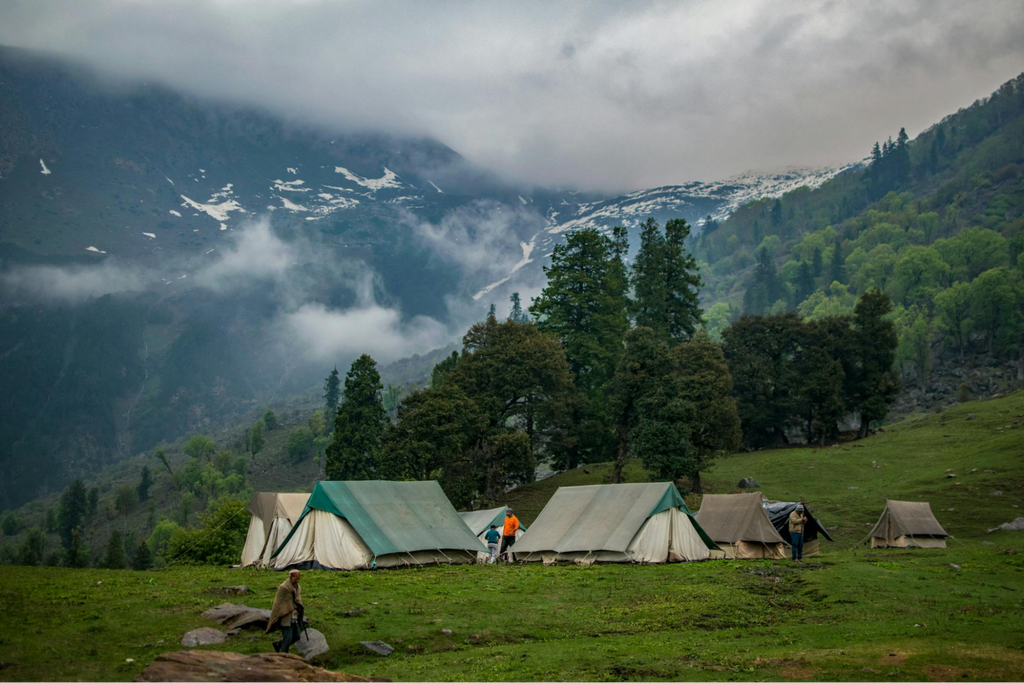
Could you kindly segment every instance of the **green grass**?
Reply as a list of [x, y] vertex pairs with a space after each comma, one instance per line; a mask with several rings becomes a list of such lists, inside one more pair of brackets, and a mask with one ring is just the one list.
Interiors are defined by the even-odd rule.
[[[820, 558], [797, 567], [788, 562], [724, 561], [658, 566], [466, 566], [368, 572], [307, 572], [302, 587], [310, 616], [332, 645], [322, 665], [354, 673], [403, 680], [767, 680], [1019, 680], [1024, 678], [1024, 533], [984, 531], [1021, 514], [1024, 394], [968, 405], [930, 418], [903, 422], [865, 441], [835, 448], [778, 450], [736, 455], [722, 460], [706, 480], [711, 492], [731, 491], [742, 476], [756, 476], [769, 498], [806, 498], [837, 537]], [[0, 609], [10, 618], [0, 637], [1, 680], [130, 680], [159, 653], [176, 649], [184, 631], [206, 625], [198, 613], [225, 600], [208, 592], [213, 586], [245, 583], [251, 588], [246, 604], [268, 608], [281, 573], [208, 567], [144, 572], [1, 567]], [[856, 544], [875, 522], [886, 497], [931, 501], [938, 518], [954, 536], [946, 550], [875, 550]], [[532, 520], [557, 485], [603, 482], [608, 466], [596, 465], [550, 478], [508, 496], [526, 523]], [[271, 651], [269, 636], [246, 632], [217, 648], [247, 653]], [[391, 643], [397, 651], [386, 660], [363, 652], [357, 641], [379, 639]], [[644, 471], [634, 462], [627, 471], [628, 480], [643, 480]]]

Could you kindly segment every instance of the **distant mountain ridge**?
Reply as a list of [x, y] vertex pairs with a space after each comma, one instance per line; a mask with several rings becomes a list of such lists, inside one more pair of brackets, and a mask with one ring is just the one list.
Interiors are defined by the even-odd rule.
[[[5, 287], [0, 306], [0, 381], [9, 391], [0, 408], [0, 466], [8, 477], [0, 487], [0, 508], [157, 443], [255, 413], [268, 402], [309, 388], [345, 356], [317, 365], [281, 335], [280, 313], [303, 302], [338, 312], [371, 300], [408, 322], [424, 315], [451, 329], [451, 339], [432, 339], [432, 347], [454, 340], [467, 319], [484, 315], [490, 302], [505, 303], [511, 290], [536, 288], [551, 249], [569, 230], [622, 223], [633, 229], [643, 218], [723, 216], [749, 197], [780, 193], [798, 184], [817, 184], [840, 169], [794, 169], [779, 173], [745, 174], [719, 183], [688, 183], [609, 197], [598, 193], [513, 186], [470, 164], [442, 142], [369, 133], [339, 133], [309, 128], [256, 110], [200, 100], [153, 84], [110, 84], [86, 70], [48, 56], [0, 46], [0, 285]], [[201, 284], [197, 275], [235, 248], [241, 228], [257, 217], [269, 217], [273, 234], [285, 244], [309, 244], [320, 264], [288, 263], [288, 276], [276, 284], [262, 280], [258, 258], [244, 289], [226, 293]], [[24, 286], [26, 268], [50, 268], [33, 272], [34, 283], [48, 288], [72, 272], [62, 300], [36, 300]], [[68, 294], [84, 274], [95, 281], [117, 276], [118, 286]], [[360, 270], [368, 274], [359, 289], [351, 282]]]

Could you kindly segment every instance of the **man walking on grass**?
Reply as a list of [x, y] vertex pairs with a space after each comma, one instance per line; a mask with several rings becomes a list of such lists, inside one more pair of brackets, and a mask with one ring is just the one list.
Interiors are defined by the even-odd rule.
[[520, 527], [519, 521], [513, 513], [512, 508], [507, 508], [502, 535], [501, 556], [505, 561], [514, 561], [515, 558], [510, 549], [514, 544], [516, 540], [516, 534]]
[[304, 610], [301, 600], [301, 590], [299, 584], [301, 573], [297, 570], [291, 570], [288, 577], [277, 589], [266, 631], [268, 634], [278, 625], [282, 632], [282, 639], [273, 643], [276, 652], [287, 653], [291, 645], [298, 641], [300, 636], [301, 614]]
[[792, 560], [796, 562], [802, 562], [803, 545], [804, 545], [803, 537], [804, 527], [808, 518], [804, 515], [805, 508], [803, 503], [798, 503], [796, 509], [791, 512], [789, 518], [789, 533], [791, 538]]
[[499, 544], [500, 534], [497, 530], [496, 525], [492, 524], [489, 529], [485, 534], [485, 539], [489, 553], [488, 564], [492, 564], [496, 561], [499, 551]]

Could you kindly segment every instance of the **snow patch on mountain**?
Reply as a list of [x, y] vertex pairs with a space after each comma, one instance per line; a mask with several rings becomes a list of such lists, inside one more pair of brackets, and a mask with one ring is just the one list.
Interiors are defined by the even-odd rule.
[[242, 213], [246, 213], [245, 209], [234, 199], [227, 199], [219, 204], [212, 202], [222, 193], [217, 193], [211, 199], [209, 203], [201, 203], [191, 199], [184, 195], [180, 195], [183, 200], [182, 206], [187, 206], [199, 211], [207, 214], [219, 222], [223, 222], [228, 221], [230, 212], [235, 211]]
[[278, 191], [301, 192], [303, 193], [310, 192], [312, 188], [302, 187], [306, 182], [300, 179], [289, 181], [283, 181], [278, 179], [273, 181], [273, 185], [270, 189]]
[[41, 174], [45, 175], [49, 175], [52, 173], [51, 172], [46, 165], [43, 159], [41, 157], [39, 161], [40, 162], [41, 168]]
[[478, 300], [499, 286], [509, 281], [514, 274], [528, 264], [533, 262], [531, 255], [536, 246], [536, 241], [540, 233], [535, 233], [529, 242], [520, 241], [520, 247], [522, 250], [522, 257], [520, 261], [515, 264], [507, 276], [499, 280], [488, 285], [472, 296], [473, 300]]
[[382, 177], [374, 179], [363, 177], [353, 173], [344, 167], [336, 166], [335, 172], [341, 174], [348, 180], [368, 189], [372, 192], [387, 188], [401, 188], [403, 184], [395, 173], [386, 167], [383, 168], [384, 174]]

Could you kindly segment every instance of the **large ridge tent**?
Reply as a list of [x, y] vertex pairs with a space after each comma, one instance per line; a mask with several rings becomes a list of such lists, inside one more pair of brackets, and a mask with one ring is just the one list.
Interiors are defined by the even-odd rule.
[[[798, 502], [787, 502], [763, 501], [763, 506], [772, 524], [787, 545], [792, 545], [789, 529], [789, 515], [797, 508]], [[805, 507], [804, 513], [807, 520], [804, 527], [804, 541], [803, 556], [808, 557], [820, 555], [820, 544], [819, 535], [832, 542], [832, 538], [820, 521]]]
[[276, 569], [297, 568], [351, 569], [413, 565], [475, 562], [478, 553], [487, 550], [462, 521], [436, 481], [322, 481], [317, 483], [300, 518], [289, 535], [274, 553], [272, 566]]
[[945, 548], [947, 533], [938, 522], [927, 502], [915, 502], [886, 500], [886, 507], [871, 533], [871, 543], [873, 548], [897, 547], [904, 548]]
[[512, 549], [518, 560], [545, 562], [572, 561], [584, 565], [600, 562], [626, 562], [659, 563], [708, 559], [715, 545], [693, 518], [674, 485], [670, 483], [638, 483], [629, 484], [559, 487], [533, 524]]
[[760, 494], [708, 494], [704, 496], [696, 519], [720, 548], [725, 557], [745, 559], [756, 558], [782, 559], [786, 557], [784, 540], [776, 530], [762, 506]]
[[252, 515], [241, 557], [240, 566], [245, 567], [267, 565], [272, 554], [288, 534], [301, 515], [309, 497], [309, 493], [279, 493], [262, 492], [256, 493], [245, 509]]
[[[483, 510], [469, 511], [457, 513], [469, 529], [483, 542], [486, 531], [493, 525], [501, 532], [503, 528], [507, 506]], [[527, 527], [521, 524], [519, 530], [516, 534], [517, 541], [524, 534]], [[481, 553], [478, 557], [479, 562], [489, 559], [489, 553]]]

